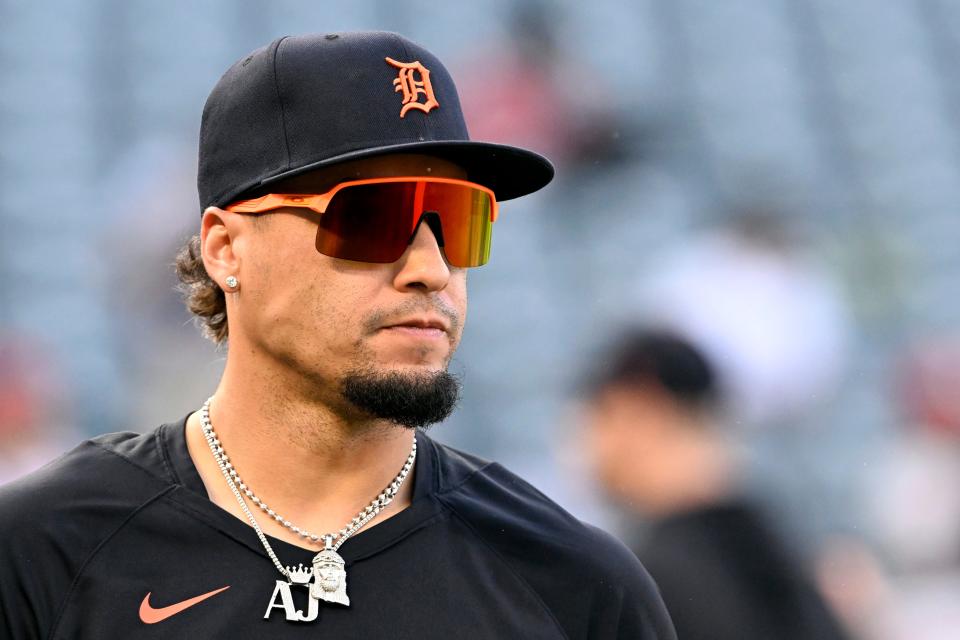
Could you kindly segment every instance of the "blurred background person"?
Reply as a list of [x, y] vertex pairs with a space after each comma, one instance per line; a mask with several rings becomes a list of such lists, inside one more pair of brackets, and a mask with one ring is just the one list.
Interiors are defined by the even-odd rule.
[[835, 275], [825, 268], [823, 258], [812, 251], [803, 215], [758, 202], [731, 207], [722, 222], [690, 233], [652, 253], [645, 268], [639, 270], [626, 313], [674, 328], [695, 342], [719, 372], [729, 416], [741, 431], [762, 431], [778, 435], [798, 432], [806, 440], [812, 437], [811, 430], [800, 428], [827, 403], [834, 400], [849, 363], [851, 320], [847, 294]]
[[873, 448], [867, 465], [862, 466], [856, 485], [866, 536], [852, 530], [831, 539], [820, 562], [821, 581], [829, 590], [849, 594], [851, 584], [860, 583], [868, 597], [845, 602], [850, 615], [872, 640], [923, 638], [927, 640], [954, 640], [960, 629], [960, 438], [960, 395], [957, 384], [960, 375], [960, 335], [951, 331], [905, 342], [895, 370], [889, 393], [899, 407], [900, 423], [890, 439]]
[[586, 386], [585, 440], [603, 487], [626, 511], [647, 523], [647, 530], [630, 542], [659, 585], [680, 637], [689, 640], [790, 640], [832, 640], [846, 637], [804, 568], [767, 520], [761, 508], [743, 490], [734, 448], [729, 443], [720, 418], [722, 399], [716, 370], [697, 348], [678, 336], [662, 331], [635, 330], [620, 337], [597, 362]]
[[560, 42], [568, 11], [555, 1], [525, 0], [507, 5], [504, 14], [505, 33], [492, 44], [486, 43], [476, 51], [469, 53], [458, 66], [463, 70], [464, 80], [461, 96], [472, 135], [491, 141], [514, 140], [555, 160], [555, 164], [565, 172], [581, 171], [602, 160], [604, 164], [616, 162], [629, 150], [621, 133], [628, 125], [612, 107], [611, 88], [588, 60], [574, 54]]

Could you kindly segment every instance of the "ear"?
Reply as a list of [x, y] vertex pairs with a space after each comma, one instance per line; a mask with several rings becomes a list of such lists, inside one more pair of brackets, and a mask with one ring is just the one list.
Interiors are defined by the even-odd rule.
[[216, 207], [208, 207], [203, 214], [201, 225], [201, 255], [206, 269], [211, 279], [215, 282], [225, 291], [230, 291], [225, 282], [227, 277], [232, 275], [241, 279], [240, 274], [240, 258], [237, 240], [241, 231], [241, 226], [237, 218], [239, 214], [232, 213]]

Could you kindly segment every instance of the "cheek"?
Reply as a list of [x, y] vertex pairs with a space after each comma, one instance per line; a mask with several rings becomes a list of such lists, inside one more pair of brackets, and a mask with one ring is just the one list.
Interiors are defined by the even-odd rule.
[[352, 353], [363, 333], [364, 326], [373, 296], [362, 280], [358, 282], [352, 279], [318, 277], [312, 281], [303, 293], [302, 304], [302, 332], [311, 334], [329, 350], [336, 353]]
[[[300, 284], [292, 289], [292, 295], [284, 302], [286, 311], [293, 324], [293, 328], [303, 345], [313, 345], [313, 350], [326, 356], [345, 357], [353, 358], [364, 335], [371, 310], [376, 308], [377, 294], [383, 287], [376, 277], [366, 277], [362, 274], [351, 274], [348, 278], [324, 268], [305, 276]], [[331, 258], [321, 257], [321, 261], [331, 261]]]
[[592, 449], [597, 471], [607, 486], [617, 491], [628, 485], [630, 479], [644, 463], [636, 427], [632, 422], [623, 420], [623, 416], [610, 412], [596, 418], [590, 431], [591, 435]]
[[599, 473], [605, 477], [613, 474], [617, 466], [618, 452], [619, 446], [616, 431], [603, 416], [597, 416], [592, 420], [588, 429], [589, 437], [589, 447], [593, 462]]
[[264, 226], [254, 231], [243, 247], [241, 284], [248, 300], [257, 305], [271, 305], [275, 302], [279, 303], [288, 297], [296, 294], [296, 289], [305, 285], [309, 279], [302, 277], [314, 267], [314, 263], [310, 229], [297, 219], [278, 213], [260, 223]]
[[314, 230], [295, 221], [278, 220], [259, 239], [263, 241], [244, 263], [246, 274], [241, 279], [241, 310], [245, 323], [254, 334], [251, 338], [298, 359], [311, 354], [327, 357], [345, 349], [343, 345], [355, 341], [360, 322], [359, 310], [364, 308], [363, 289], [350, 277], [345, 277], [330, 266], [333, 259], [317, 253], [312, 241]]
[[455, 337], [455, 345], [459, 343], [467, 318], [467, 269], [457, 269], [451, 272], [450, 280], [444, 290], [444, 293], [460, 321], [457, 334]]

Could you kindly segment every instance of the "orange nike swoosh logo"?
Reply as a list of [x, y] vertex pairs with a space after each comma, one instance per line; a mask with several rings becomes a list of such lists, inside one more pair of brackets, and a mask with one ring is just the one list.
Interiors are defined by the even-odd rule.
[[197, 604], [202, 601], [220, 593], [231, 587], [229, 585], [209, 592], [180, 602], [172, 605], [160, 608], [154, 608], [149, 603], [151, 592], [148, 592], [141, 603], [139, 611], [140, 619], [147, 624], [152, 624], [160, 622], [183, 611], [184, 610]]

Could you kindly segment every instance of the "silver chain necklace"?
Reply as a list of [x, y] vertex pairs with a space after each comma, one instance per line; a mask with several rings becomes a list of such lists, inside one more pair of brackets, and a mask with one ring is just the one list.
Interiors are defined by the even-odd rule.
[[[415, 461], [417, 449], [416, 435], [413, 440], [411, 452], [394, 480], [349, 522], [337, 532], [318, 535], [296, 526], [267, 506], [242, 480], [229, 459], [211, 423], [209, 413], [212, 396], [203, 405], [200, 412], [201, 429], [211, 451], [227, 483], [274, 565], [288, 582], [278, 581], [265, 618], [276, 608], [284, 608], [289, 621], [312, 621], [318, 616], [317, 599], [349, 605], [349, 599], [346, 594], [346, 575], [343, 559], [337, 551], [345, 541], [372, 520], [396, 497]], [[244, 494], [276, 522], [315, 545], [322, 540], [325, 547], [312, 560], [312, 568], [300, 565], [296, 568], [283, 567], [245, 501]], [[294, 609], [289, 589], [293, 585], [308, 586], [310, 590], [309, 608], [306, 614]]]

